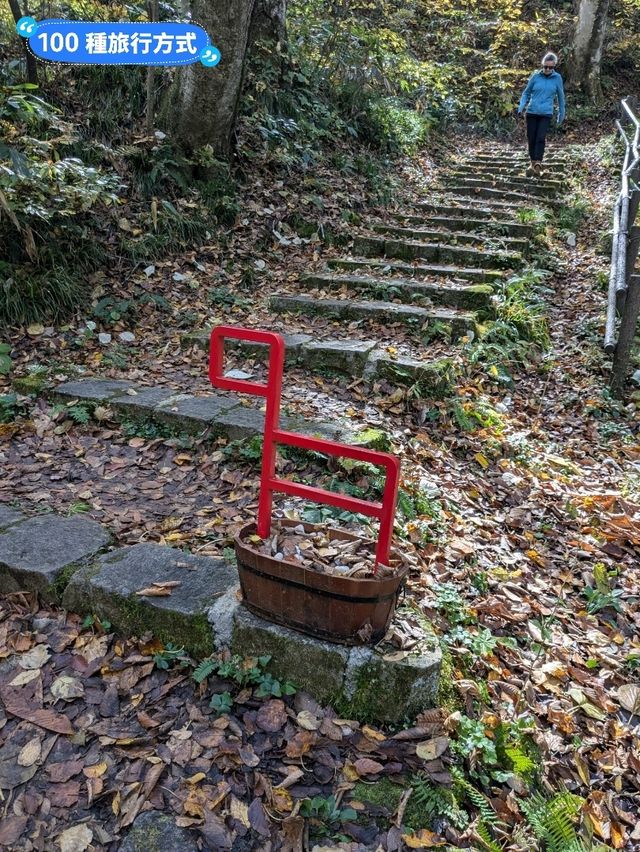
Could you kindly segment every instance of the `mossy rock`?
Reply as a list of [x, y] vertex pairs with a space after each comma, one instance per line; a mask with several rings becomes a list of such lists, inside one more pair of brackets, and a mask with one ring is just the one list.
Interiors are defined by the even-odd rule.
[[357, 445], [370, 449], [385, 452], [389, 452], [392, 447], [392, 443], [388, 434], [383, 429], [369, 428], [359, 433], [354, 437], [352, 442]]
[[17, 392], [24, 395], [39, 395], [47, 384], [47, 375], [43, 372], [35, 372], [24, 376], [16, 377], [12, 380], [13, 389]]

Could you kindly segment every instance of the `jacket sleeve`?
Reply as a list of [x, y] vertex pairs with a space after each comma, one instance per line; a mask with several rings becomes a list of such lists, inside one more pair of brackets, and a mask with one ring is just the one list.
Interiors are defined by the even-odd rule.
[[525, 89], [522, 94], [518, 108], [518, 113], [521, 113], [525, 108], [530, 98], [532, 91], [535, 78], [535, 72], [530, 78]]
[[565, 97], [563, 85], [563, 80], [559, 76], [557, 92], [558, 104], [558, 116], [557, 123], [560, 124], [564, 121], [565, 115]]

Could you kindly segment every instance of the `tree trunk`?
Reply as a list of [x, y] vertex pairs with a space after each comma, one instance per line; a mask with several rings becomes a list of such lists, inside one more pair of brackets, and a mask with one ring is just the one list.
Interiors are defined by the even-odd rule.
[[286, 16], [287, 0], [255, 0], [255, 4], [250, 29], [249, 43], [251, 47], [258, 42], [264, 42], [279, 46], [279, 53], [284, 52], [287, 40], [286, 27]]
[[[20, 37], [25, 55], [27, 74], [27, 81], [32, 84], [38, 85], [38, 74], [36, 58], [29, 50], [27, 44], [27, 40]], [[16, 24], [23, 17], [18, 0], [9, 0], [9, 5]]]
[[601, 103], [603, 99], [600, 76], [604, 40], [610, 0], [580, 0], [578, 8], [571, 55], [567, 77], [569, 86], [584, 91], [595, 104]]
[[255, 0], [192, 0], [190, 7], [192, 19], [208, 31], [212, 42], [221, 52], [221, 61], [215, 68], [207, 68], [198, 63], [186, 66], [178, 71], [163, 108], [163, 122], [187, 154], [206, 145], [211, 145], [215, 154], [226, 157], [232, 152], [232, 142], [243, 78], [250, 26]]

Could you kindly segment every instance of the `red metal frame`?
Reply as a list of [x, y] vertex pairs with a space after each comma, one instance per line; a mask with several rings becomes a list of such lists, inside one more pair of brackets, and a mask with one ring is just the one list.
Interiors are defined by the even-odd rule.
[[[262, 467], [258, 510], [257, 533], [263, 539], [269, 536], [271, 528], [273, 493], [277, 492], [310, 499], [320, 503], [332, 505], [379, 519], [380, 527], [376, 550], [376, 563], [388, 564], [395, 516], [400, 469], [400, 461], [391, 454], [343, 444], [325, 439], [318, 439], [280, 429], [279, 424], [285, 345], [283, 337], [276, 333], [229, 326], [218, 326], [212, 330], [210, 341], [209, 378], [214, 387], [266, 397]], [[277, 448], [278, 444], [316, 451], [333, 456], [344, 457], [371, 463], [384, 468], [386, 473], [382, 502], [368, 501], [331, 491], [277, 478], [275, 474]], [[223, 377], [224, 338], [243, 340], [267, 345], [269, 349], [268, 375], [266, 384]]]

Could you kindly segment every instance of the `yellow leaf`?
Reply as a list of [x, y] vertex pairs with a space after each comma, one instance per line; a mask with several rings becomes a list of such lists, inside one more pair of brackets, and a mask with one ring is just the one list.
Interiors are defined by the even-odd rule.
[[198, 772], [193, 775], [185, 779], [185, 783], [192, 785], [198, 784], [198, 783], [206, 778], [206, 774], [203, 772]]
[[444, 846], [446, 842], [438, 835], [426, 829], [422, 829], [417, 834], [406, 834], [402, 835], [402, 839], [410, 849], [426, 849], [440, 847]]
[[108, 767], [106, 761], [83, 768], [83, 774], [88, 778], [97, 778], [103, 775], [106, 771]]
[[362, 733], [368, 738], [378, 741], [384, 741], [386, 738], [384, 734], [370, 727], [365, 725], [362, 729]]
[[474, 457], [483, 469], [487, 469], [490, 464], [488, 460], [485, 455], [479, 452], [475, 454], [474, 453]]
[[30, 336], [37, 336], [42, 335], [45, 329], [43, 325], [37, 323], [27, 326], [27, 334]]
[[116, 817], [120, 812], [121, 799], [121, 795], [120, 791], [117, 791], [112, 801], [111, 805], [112, 811]]
[[235, 797], [236, 796], [231, 796], [229, 804], [229, 810], [231, 815], [237, 820], [243, 824], [247, 828], [251, 827], [248, 815], [248, 805]]
[[278, 787], [273, 789], [273, 803], [277, 811], [281, 813], [290, 812], [293, 807], [293, 800], [291, 795], [288, 790]]

